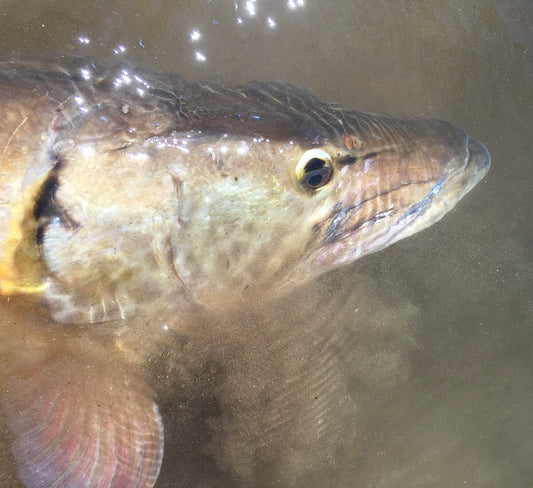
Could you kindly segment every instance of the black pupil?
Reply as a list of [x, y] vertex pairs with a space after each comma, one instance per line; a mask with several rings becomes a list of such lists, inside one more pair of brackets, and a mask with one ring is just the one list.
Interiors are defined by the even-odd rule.
[[318, 158], [311, 158], [306, 164], [304, 170], [304, 174], [301, 181], [302, 185], [308, 188], [313, 189], [319, 188], [328, 182], [331, 173], [331, 169], [325, 160]]
[[319, 186], [322, 181], [324, 175], [320, 172], [315, 172], [317, 173], [311, 175], [308, 179], [307, 182], [310, 187], [315, 187]]

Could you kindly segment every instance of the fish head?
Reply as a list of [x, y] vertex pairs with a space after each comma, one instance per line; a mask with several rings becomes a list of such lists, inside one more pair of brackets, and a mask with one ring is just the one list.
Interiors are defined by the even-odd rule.
[[[349, 263], [424, 229], [444, 216], [487, 172], [491, 160], [487, 150], [455, 124], [436, 120], [399, 119], [366, 115], [364, 129], [318, 142], [300, 141], [295, 137], [283, 141], [227, 135], [215, 140], [207, 138], [196, 144], [193, 159], [180, 157], [178, 164], [168, 166], [177, 189], [177, 226], [171, 238], [174, 269], [195, 301], [218, 309], [234, 299], [251, 297], [254, 290], [263, 296], [268, 292], [282, 293], [324, 272]], [[183, 138], [177, 145], [185, 147]]]
[[487, 150], [455, 124], [434, 120], [389, 118], [356, 114], [362, 129], [317, 142], [287, 136], [284, 140], [245, 134], [205, 134], [200, 131], [175, 132], [161, 137], [153, 137], [117, 150], [114, 146], [103, 151], [92, 141], [65, 152], [53, 199], [56, 210], [45, 226], [43, 247], [48, 267], [71, 288], [87, 287], [93, 290], [114, 279], [113, 288], [123, 287], [134, 302], [143, 301], [153, 293], [158, 296], [169, 289], [186, 302], [219, 310], [259, 295], [283, 293], [321, 273], [352, 262], [423, 229], [439, 220], [485, 175], [491, 161]]
[[[234, 89], [179, 82], [180, 98], [161, 90], [155, 91], [153, 107], [134, 90], [111, 102], [107, 96], [80, 112], [76, 96], [69, 110], [65, 107], [52, 123], [52, 136], [48, 148], [57, 162], [50, 171], [34, 210], [48, 288], [64, 288], [60, 293], [89, 295], [89, 302], [115, 302], [120, 319], [141, 302], [181, 310], [186, 303], [219, 310], [241, 305], [243, 301], [284, 293], [322, 273], [350, 263], [425, 228], [442, 218], [487, 172], [491, 159], [486, 149], [455, 124], [443, 121], [373, 115], [325, 104], [305, 91], [284, 83], [255, 81]], [[91, 316], [89, 321], [99, 321], [110, 311], [108, 306], [103, 315]], [[61, 321], [77, 321], [68, 315]]]

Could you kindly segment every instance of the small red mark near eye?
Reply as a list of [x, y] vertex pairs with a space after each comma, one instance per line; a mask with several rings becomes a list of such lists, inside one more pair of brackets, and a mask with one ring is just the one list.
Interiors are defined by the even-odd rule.
[[342, 138], [344, 139], [344, 143], [347, 149], [352, 149], [351, 141], [346, 135]]
[[355, 137], [349, 137], [345, 135], [344, 137], [343, 137], [346, 148], [350, 150], [354, 148], [358, 145], [357, 141]]

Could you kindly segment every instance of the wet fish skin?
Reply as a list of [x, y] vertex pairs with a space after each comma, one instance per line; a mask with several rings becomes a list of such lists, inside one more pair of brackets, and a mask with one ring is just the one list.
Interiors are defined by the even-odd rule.
[[[44, 373], [33, 368], [10, 373], [9, 384], [29, 394], [5, 396], [19, 474], [28, 488], [56, 481], [57, 486], [74, 486], [83, 479], [98, 479], [106, 486], [151, 486], [157, 477], [163, 447], [161, 421], [151, 392], [140, 380], [145, 357], [135, 335], [149, 334], [154, 343], [169, 341], [160, 324], [179, 333], [191, 314], [203, 309], [221, 311], [242, 306], [258, 297], [281, 295], [317, 275], [385, 247], [440, 220], [487, 172], [490, 162], [487, 150], [455, 124], [439, 121], [378, 116], [323, 103], [305, 91], [281, 82], [252, 82], [237, 88], [186, 82], [174, 75], [159, 75], [124, 64], [110, 65], [83, 58], [63, 57], [0, 61], [0, 108], [4, 121], [0, 138], [0, 292], [5, 295], [28, 294], [27, 301], [42, 301], [56, 323], [44, 328], [65, 326], [68, 361], [51, 352], [40, 336], [38, 323], [32, 332], [51, 365]], [[34, 397], [53, 394], [68, 414], [74, 396], [81, 397], [87, 412], [98, 412], [93, 398], [49, 379], [59, 374], [85, 382], [85, 392], [101, 390], [102, 351], [111, 356], [115, 371], [130, 370], [133, 418], [141, 434], [122, 455], [133, 460], [122, 476], [109, 475], [116, 459], [88, 445], [93, 455], [84, 464], [60, 442], [45, 462], [26, 443], [44, 447], [52, 443], [49, 429], [33, 438], [28, 434], [51, 420]], [[320, 160], [331, 173], [327, 182], [315, 190], [301, 184], [307, 156]], [[107, 399], [120, 407], [104, 419], [123, 430], [123, 386], [114, 374], [106, 380], [118, 392]], [[66, 421], [79, 435], [86, 433], [87, 425], [72, 412]], [[96, 413], [92, 436], [106, 444], [101, 421]], [[76, 370], [89, 365], [93, 372], [80, 379]], [[61, 472], [68, 469], [73, 474], [61, 485]], [[66, 430], [54, 436], [69, 442]], [[35, 377], [32, 388], [27, 388], [27, 376]]]

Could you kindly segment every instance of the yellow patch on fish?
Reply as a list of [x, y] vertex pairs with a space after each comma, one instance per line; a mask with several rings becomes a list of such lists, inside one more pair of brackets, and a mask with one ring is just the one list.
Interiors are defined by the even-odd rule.
[[4, 242], [5, 247], [0, 262], [0, 295], [25, 294], [36, 294], [44, 292], [48, 284], [42, 282], [40, 270], [40, 255], [36, 243], [37, 222], [28, 216], [32, 211], [35, 199], [47, 175], [43, 175], [33, 183], [12, 207], [12, 214], [8, 226], [7, 236]]

